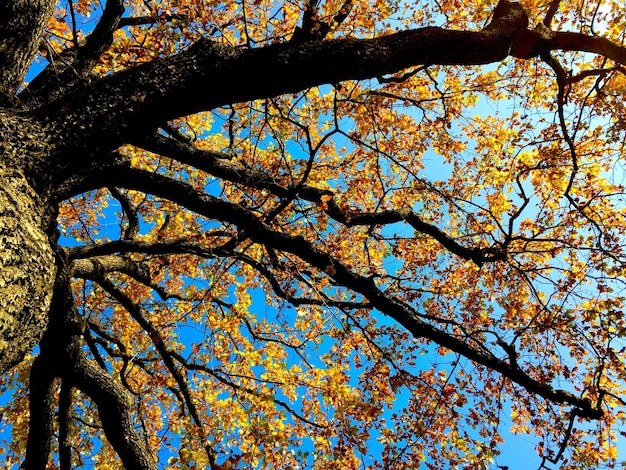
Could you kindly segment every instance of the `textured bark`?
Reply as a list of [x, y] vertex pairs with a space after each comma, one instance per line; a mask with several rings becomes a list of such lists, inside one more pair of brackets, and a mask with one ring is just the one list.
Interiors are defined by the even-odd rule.
[[33, 347], [40, 339], [46, 326], [55, 273], [55, 265], [49, 241], [44, 229], [45, 214], [41, 214], [41, 200], [20, 170], [0, 165], [0, 372], [6, 371], [9, 367], [19, 362]]
[[19, 362], [40, 339], [47, 324], [47, 317], [52, 295], [56, 269], [49, 235], [55, 222], [55, 209], [47, 204], [47, 198], [40, 193], [41, 187], [29, 175], [45, 166], [45, 159], [50, 147], [45, 130], [36, 122], [17, 113], [0, 112], [0, 211], [0, 373]]
[[0, 2], [0, 56], [0, 105], [11, 103], [30, 65], [35, 54], [45, 27], [56, 2], [52, 0], [15, 0]]
[[72, 374], [68, 376], [74, 385], [89, 396], [96, 403], [105, 435], [118, 454], [126, 469], [147, 470], [156, 470], [157, 467], [151, 453], [146, 444], [135, 431], [136, 424], [133, 418], [132, 403], [126, 391], [117, 382], [113, 381], [108, 373], [95, 365], [93, 361], [88, 360], [82, 352], [78, 351]]

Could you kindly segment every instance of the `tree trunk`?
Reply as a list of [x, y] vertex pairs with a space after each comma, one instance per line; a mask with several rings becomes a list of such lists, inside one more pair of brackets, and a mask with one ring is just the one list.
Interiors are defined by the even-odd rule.
[[40, 339], [46, 327], [56, 270], [54, 257], [49, 236], [53, 214], [27, 177], [29, 167], [33, 168], [46, 149], [45, 142], [37, 138], [39, 133], [26, 137], [27, 133], [33, 130], [26, 120], [0, 115], [0, 216], [0, 374], [21, 361]]

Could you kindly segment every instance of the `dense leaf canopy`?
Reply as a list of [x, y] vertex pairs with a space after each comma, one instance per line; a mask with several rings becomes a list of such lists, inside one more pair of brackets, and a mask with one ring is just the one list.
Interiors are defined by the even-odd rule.
[[0, 7], [0, 79], [3, 167], [16, 166], [56, 222], [41, 227], [50, 240], [56, 276], [36, 350], [3, 366], [0, 459], [9, 468], [207, 468], [338, 469], [497, 468], [507, 457], [500, 454], [507, 433], [530, 434], [542, 468], [613, 468], [618, 462], [616, 443], [624, 422], [626, 219], [624, 179], [626, 66], [626, 6], [617, 0], [428, 1], [364, 0], [163, 0], [20, 0]]

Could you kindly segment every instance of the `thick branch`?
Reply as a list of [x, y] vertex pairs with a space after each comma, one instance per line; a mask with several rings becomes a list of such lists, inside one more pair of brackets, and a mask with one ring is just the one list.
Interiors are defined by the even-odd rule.
[[22, 470], [45, 470], [48, 464], [51, 440], [53, 435], [52, 427], [55, 413], [54, 384], [55, 377], [48, 360], [45, 356], [40, 355], [35, 359], [31, 368], [30, 379], [30, 389], [29, 406], [30, 410], [29, 429], [25, 459], [22, 464]]
[[58, 414], [59, 428], [59, 466], [60, 470], [71, 470], [71, 451], [72, 447], [70, 439], [70, 431], [72, 420], [71, 411], [72, 413], [72, 387], [65, 382], [62, 382], [59, 397], [59, 410]]
[[[184, 239], [179, 240], [161, 241], [157, 243], [144, 241], [132, 240], [118, 240], [99, 245], [71, 247], [66, 248], [68, 255], [71, 259], [78, 260], [86, 258], [96, 257], [121, 253], [138, 253], [164, 255], [179, 254], [192, 254], [206, 258], [209, 258], [221, 255], [209, 248], [201, 246], [195, 242]], [[84, 272], [96, 272], [90, 270]], [[80, 264], [75, 265], [80, 267]]]
[[100, 57], [113, 40], [113, 34], [119, 26], [124, 7], [122, 0], [107, 0], [102, 16], [94, 29], [87, 38], [84, 44], [72, 53], [70, 51], [70, 58], [57, 64], [52, 62], [29, 84], [28, 91], [24, 94], [36, 99], [61, 87], [67, 87], [78, 79], [83, 77], [90, 72], [97, 63]]
[[15, 0], [0, 2], [0, 106], [10, 104], [24, 78], [34, 56], [53, 8], [57, 1], [53, 0]]
[[96, 276], [104, 276], [105, 273], [117, 272], [125, 274], [142, 284], [151, 288], [164, 300], [173, 296], [161, 285], [152, 279], [150, 268], [146, 263], [131, 260], [124, 256], [111, 254], [104, 256], [94, 257], [87, 259], [76, 259], [72, 264], [72, 275], [76, 277], [89, 278]]
[[377, 225], [405, 221], [414, 228], [416, 232], [430, 236], [450, 252], [464, 259], [472, 261], [480, 266], [487, 262], [501, 261], [506, 259], [506, 253], [495, 248], [484, 249], [464, 246], [458, 242], [434, 225], [423, 221], [419, 216], [409, 209], [390, 210], [368, 213], [351, 213], [346, 216], [336, 208], [335, 211], [345, 218], [345, 222], [347, 226], [363, 225]]
[[74, 307], [69, 281], [69, 273], [64, 253], [60, 250], [57, 255], [58, 268], [50, 314], [50, 323], [40, 344], [41, 351], [40, 358], [44, 367], [41, 373], [44, 377], [48, 374], [62, 378], [67, 384], [80, 390], [90, 397], [97, 406], [105, 435], [121, 459], [125, 468], [141, 470], [156, 470], [156, 465], [147, 444], [137, 434], [132, 416], [131, 402], [121, 385], [94, 362], [87, 358], [83, 350], [81, 337], [85, 326]]
[[113, 34], [118, 28], [120, 21], [125, 9], [123, 0], [107, 0], [102, 16], [92, 33], [88, 37], [84, 45], [79, 48], [77, 55], [77, 65], [79, 73], [90, 70], [95, 66], [98, 60], [107, 47], [113, 42]]
[[[97, 245], [74, 247], [65, 248], [69, 258], [74, 260], [72, 271], [73, 276], [86, 279], [90, 279], [103, 274], [98, 265], [98, 259], [104, 255], [108, 258], [115, 253], [135, 253], [168, 255], [177, 254], [188, 254], [203, 258], [226, 257], [240, 259], [252, 267], [269, 282], [276, 295], [296, 306], [301, 305], [322, 305], [339, 307], [345, 309], [370, 308], [368, 303], [341, 301], [335, 301], [318, 291], [319, 298], [296, 297], [286, 292], [268, 268], [262, 264], [247, 256], [233, 250], [222, 247], [209, 248], [192, 241], [184, 240], [168, 242], [144, 242], [120, 240]], [[174, 298], [190, 300], [190, 298], [168, 292], [161, 286], [153, 281], [143, 280], [135, 278], [135, 279], [152, 288], [159, 294], [162, 299]]]
[[114, 185], [153, 194], [170, 200], [206, 217], [233, 224], [245, 231], [252, 240], [278, 250], [294, 254], [322, 272], [331, 272], [336, 283], [362, 295], [369, 300], [372, 307], [389, 316], [402, 325], [417, 338], [427, 338], [440, 345], [490, 369], [499, 373], [531, 392], [555, 403], [566, 403], [576, 408], [579, 416], [597, 418], [602, 415], [602, 411], [594, 406], [587, 400], [579, 398], [564, 390], [555, 390], [549, 384], [538, 382], [517, 366], [475, 348], [447, 332], [422, 321], [415, 312], [400, 300], [386, 296], [376, 285], [373, 279], [362, 276], [350, 270], [329, 254], [313, 246], [302, 237], [276, 232], [256, 217], [254, 213], [245, 208], [196, 191], [191, 186], [160, 175], [134, 169], [122, 175], [112, 175]]
[[135, 423], [132, 417], [132, 406], [125, 390], [103, 370], [87, 358], [82, 351], [78, 351], [70, 378], [74, 386], [89, 396], [97, 405], [100, 418], [106, 437], [117, 453], [122, 461], [124, 468], [142, 470], [156, 470], [157, 467], [145, 441], [135, 431]]
[[30, 418], [26, 457], [21, 467], [27, 470], [46, 469], [48, 465], [54, 418], [54, 379], [63, 375], [63, 369], [72, 361], [68, 358], [71, 350], [79, 348], [76, 341], [81, 328], [72, 315], [74, 313], [71, 295], [62, 256], [56, 256], [57, 274], [55, 279], [53, 293], [48, 314], [49, 322], [40, 343], [40, 353], [34, 361], [31, 369], [30, 382]]
[[589, 36], [581, 33], [569, 32], [556, 32], [552, 41], [552, 48], [562, 50], [587, 52], [600, 55], [612, 60], [622, 65], [626, 65], [626, 47], [620, 46], [605, 38]]
[[100, 157], [105, 161], [98, 162], [85, 160], [81, 161], [77, 161], [75, 165], [69, 166], [65, 166], [62, 170], [51, 172], [42, 164], [39, 168], [33, 168], [33, 177], [41, 182], [42, 186], [51, 191], [51, 199], [58, 203], [80, 193], [84, 192], [84, 188], [89, 185], [91, 180], [100, 172], [107, 171], [124, 171], [130, 167], [130, 158], [118, 152], [111, 152]]
[[493, 63], [506, 58], [516, 35], [526, 28], [528, 19], [520, 5], [501, 0], [501, 9], [489, 26], [480, 32], [461, 31], [430, 27], [407, 31], [371, 39], [346, 39], [308, 42], [302, 44], [284, 43], [253, 49], [238, 49], [203, 38], [187, 50], [168, 58], [141, 65], [74, 89], [63, 99], [46, 109], [47, 117], [55, 122], [67, 122], [66, 140], [70, 146], [79, 126], [82, 149], [95, 143], [117, 147], [137, 131], [137, 125], [152, 129], [166, 120], [228, 104], [290, 93], [323, 84], [355, 79], [363, 79], [394, 72], [418, 64], [465, 65]]
[[517, 58], [526, 59], [550, 54], [551, 51], [557, 50], [587, 52], [600, 55], [612, 60], [621, 65], [626, 65], [626, 47], [621, 46], [607, 39], [574, 32], [556, 32], [551, 30], [543, 23], [539, 23], [534, 30], [523, 30], [516, 38], [511, 47], [510, 55]]

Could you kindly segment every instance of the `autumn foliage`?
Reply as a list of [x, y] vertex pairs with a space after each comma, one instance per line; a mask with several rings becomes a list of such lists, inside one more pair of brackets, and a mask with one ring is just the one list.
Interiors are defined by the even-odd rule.
[[[494, 469], [507, 460], [503, 437], [518, 433], [533, 442], [542, 468], [619, 468], [616, 444], [624, 425], [626, 224], [625, 175], [626, 6], [615, 0], [534, 1], [509, 2], [452, 0], [401, 2], [391, 0], [113, 1], [72, 0], [55, 4], [30, 72], [13, 106], [77, 123], [74, 112], [84, 103], [83, 116], [93, 116], [101, 83], [111, 97], [134, 79], [137, 86], [109, 115], [72, 127], [71, 137], [99, 150], [96, 138], [111, 130], [110, 165], [84, 165], [71, 177], [57, 178], [58, 261], [72, 281], [68, 310], [80, 330], [73, 340], [109, 395], [125, 399], [129, 418], [120, 427], [147, 449], [153, 461], [141, 468], [200, 469], [266, 468], [271, 469]], [[116, 415], [81, 381], [63, 372], [51, 373], [51, 397], [48, 468], [121, 468], [132, 451], [111, 440]], [[36, 444], [32, 385], [38, 369], [35, 358], [58, 346], [46, 336], [40, 347], [1, 378], [0, 462], [17, 469]], [[413, 64], [391, 58], [396, 43], [361, 50], [361, 40], [394, 37], [400, 31], [417, 31], [418, 38], [441, 34]], [[184, 70], [176, 60], [215, 52], [215, 70], [178, 87], [167, 80]], [[455, 34], [476, 31], [487, 52], [499, 46], [500, 20], [519, 29], [493, 58]], [[300, 51], [319, 61], [306, 73], [288, 67]], [[379, 72], [365, 54], [391, 50]], [[354, 64], [340, 70], [341, 52], [350, 46]], [[120, 113], [142, 108], [134, 120], [118, 126]], [[241, 60], [237, 75], [228, 75], [230, 61]], [[158, 77], [141, 89], [147, 75]]]

